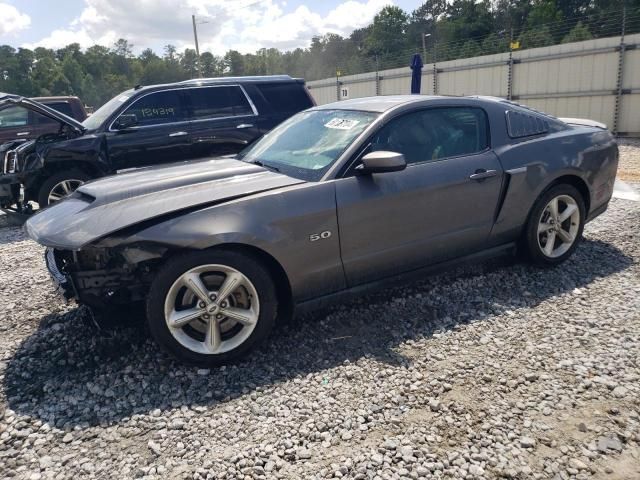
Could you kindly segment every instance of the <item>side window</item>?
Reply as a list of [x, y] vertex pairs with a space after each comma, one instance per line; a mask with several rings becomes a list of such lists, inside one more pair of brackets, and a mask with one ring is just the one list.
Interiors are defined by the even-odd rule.
[[[73, 114], [70, 103], [64, 102], [56, 102], [54, 103], [49, 103], [46, 105], [55, 110], [68, 116], [73, 118]], [[34, 112], [34, 120], [35, 124], [39, 125], [52, 124], [57, 124], [58, 122], [46, 116]]]
[[28, 110], [22, 107], [18, 106], [13, 106], [2, 110], [0, 110], [0, 129], [9, 128], [23, 127], [28, 125]]
[[519, 138], [544, 134], [549, 132], [549, 122], [545, 119], [533, 114], [525, 113], [512, 110], [507, 110], [506, 115], [508, 133], [511, 138]]
[[135, 114], [138, 121], [137, 125], [142, 126], [157, 125], [176, 122], [185, 120], [186, 118], [180, 96], [179, 91], [163, 91], [149, 94], [134, 102], [130, 107], [125, 110], [124, 114]]
[[415, 163], [429, 161], [449, 157], [473, 154], [487, 149], [489, 145], [488, 138], [488, 124], [486, 116], [483, 110], [470, 107], [448, 107], [444, 108], [434, 108], [411, 113], [393, 120], [379, 131], [372, 140], [372, 150], [387, 150], [404, 153], [407, 163]]
[[281, 83], [256, 84], [256, 86], [273, 109], [277, 111], [291, 113], [296, 113], [300, 111], [305, 110], [313, 106], [311, 101], [302, 84], [296, 83]]
[[240, 87], [234, 86], [222, 86], [218, 87], [207, 87], [191, 89], [187, 91], [191, 101], [192, 115], [194, 119], [204, 119], [248, 115], [253, 115], [253, 111], [246, 97]]

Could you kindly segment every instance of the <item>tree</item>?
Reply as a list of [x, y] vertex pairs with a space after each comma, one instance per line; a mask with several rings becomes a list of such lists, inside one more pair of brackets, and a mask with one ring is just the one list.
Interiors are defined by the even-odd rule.
[[404, 50], [406, 46], [405, 39], [405, 35], [409, 22], [409, 17], [401, 8], [394, 6], [386, 6], [375, 16], [370, 32], [365, 41], [365, 45], [370, 54], [385, 54], [391, 52], [399, 52]]
[[554, 44], [554, 39], [546, 25], [538, 28], [524, 31], [521, 35], [519, 39], [522, 48], [526, 49], [529, 48], [545, 47]]
[[198, 67], [199, 69], [197, 53], [194, 49], [186, 49], [180, 59], [180, 64], [182, 68], [189, 78], [194, 78], [198, 77]]
[[218, 57], [209, 52], [205, 52], [201, 54], [200, 59], [201, 72], [203, 77], [214, 77], [222, 75], [224, 66], [223, 68], [222, 60]]
[[562, 43], [568, 43], [589, 40], [593, 38], [588, 28], [579, 21], [571, 31], [562, 39]]
[[234, 76], [239, 76], [245, 74], [245, 66], [244, 59], [243, 55], [239, 52], [234, 50], [230, 50], [224, 57], [225, 73]]
[[125, 39], [119, 38], [115, 43], [113, 47], [113, 51], [116, 55], [121, 56], [126, 58], [130, 58], [133, 56], [132, 52], [134, 46]]

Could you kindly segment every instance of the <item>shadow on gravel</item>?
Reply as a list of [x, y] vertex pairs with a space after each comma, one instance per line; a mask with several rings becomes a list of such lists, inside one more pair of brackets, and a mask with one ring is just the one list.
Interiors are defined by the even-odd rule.
[[509, 310], [536, 305], [552, 297], [586, 285], [598, 278], [624, 270], [632, 264], [632, 259], [613, 246], [599, 241], [584, 241], [572, 259], [559, 268], [543, 270], [510, 261], [498, 261], [462, 268], [409, 285], [366, 296], [347, 304], [317, 312], [290, 325], [279, 327], [270, 341], [242, 363], [213, 370], [209, 373], [180, 364], [161, 353], [147, 336], [141, 321], [108, 333], [98, 332], [83, 322], [80, 308], [63, 315], [49, 315], [42, 319], [39, 330], [23, 342], [8, 361], [3, 384], [8, 406], [19, 414], [34, 417], [61, 428], [113, 423], [135, 414], [183, 406], [212, 405], [298, 377], [315, 374], [321, 379], [326, 371], [347, 361], [354, 362], [365, 356], [393, 365], [407, 365], [411, 361], [395, 352], [394, 347], [409, 339], [428, 338], [435, 333], [453, 329], [459, 325], [482, 320]]

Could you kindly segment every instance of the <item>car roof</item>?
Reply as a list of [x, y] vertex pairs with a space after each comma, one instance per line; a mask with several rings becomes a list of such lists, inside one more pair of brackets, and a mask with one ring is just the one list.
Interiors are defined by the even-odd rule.
[[304, 79], [294, 78], [288, 75], [270, 75], [266, 76], [251, 76], [229, 77], [197, 78], [173, 83], [137, 86], [131, 91], [137, 92], [154, 89], [171, 87], [176, 88], [186, 88], [192, 86], [201, 86], [236, 83], [242, 84], [255, 83], [304, 83]]
[[44, 97], [29, 97], [33, 100], [37, 101], [41, 103], [52, 102], [62, 102], [75, 100], [79, 100], [78, 97], [74, 96], [46, 96]]
[[365, 97], [335, 102], [316, 107], [314, 109], [331, 109], [352, 110], [369, 111], [379, 113], [385, 112], [399, 106], [414, 103], [427, 103], [431, 101], [442, 100], [474, 100], [482, 102], [499, 102], [505, 100], [497, 97], [468, 96], [464, 97], [458, 96], [438, 96], [413, 94], [411, 95], [399, 95], [379, 96]]

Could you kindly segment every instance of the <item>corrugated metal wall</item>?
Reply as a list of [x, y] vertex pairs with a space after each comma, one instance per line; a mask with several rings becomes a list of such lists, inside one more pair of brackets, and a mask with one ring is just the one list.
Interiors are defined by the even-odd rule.
[[[626, 46], [620, 70], [620, 37], [613, 37], [513, 52], [511, 90], [512, 100], [561, 117], [581, 117], [601, 121], [622, 134], [638, 136], [640, 132], [640, 78], [640, 33], [625, 37]], [[509, 97], [509, 53], [504, 53], [437, 63], [437, 95], [469, 95], [476, 94]], [[338, 86], [336, 78], [307, 82], [308, 86], [317, 103], [324, 104], [347, 98], [410, 93], [410, 68], [404, 67], [380, 72], [376, 83], [376, 72], [340, 77]], [[422, 93], [434, 94], [434, 65], [429, 63], [423, 68]], [[616, 104], [620, 71], [622, 71], [622, 94], [619, 98], [619, 110], [616, 124]]]

